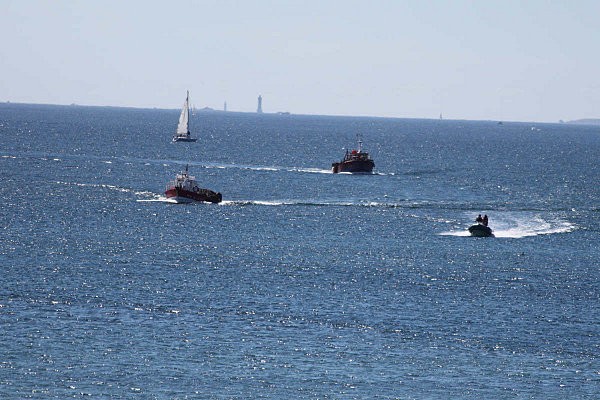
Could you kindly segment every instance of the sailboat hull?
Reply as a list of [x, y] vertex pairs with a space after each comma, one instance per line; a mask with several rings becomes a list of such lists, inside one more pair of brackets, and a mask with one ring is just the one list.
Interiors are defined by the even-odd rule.
[[173, 142], [196, 142], [197, 140], [196, 138], [180, 137], [174, 137], [173, 140]]

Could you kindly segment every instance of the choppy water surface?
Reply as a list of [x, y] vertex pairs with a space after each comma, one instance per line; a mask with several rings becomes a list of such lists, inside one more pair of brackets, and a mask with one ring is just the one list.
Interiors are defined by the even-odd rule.
[[[495, 398], [600, 398], [600, 344], [598, 219], [600, 128], [549, 124], [261, 115], [226, 113], [197, 113], [191, 122], [198, 143], [170, 143], [179, 111], [40, 106], [5, 104], [0, 105], [0, 160], [2, 229], [0, 233], [0, 397], [5, 398], [197, 398]], [[203, 186], [224, 193], [222, 204], [171, 205], [163, 196], [164, 185], [187, 164]], [[329, 168], [354, 142], [358, 133], [377, 163], [374, 176], [331, 175]], [[488, 213], [496, 238], [470, 238], [465, 231], [478, 213]]]

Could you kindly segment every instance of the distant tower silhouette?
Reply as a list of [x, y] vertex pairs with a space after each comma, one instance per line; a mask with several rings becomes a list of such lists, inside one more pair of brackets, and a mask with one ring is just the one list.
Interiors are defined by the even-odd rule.
[[258, 97], [258, 102], [257, 113], [263, 113], [262, 108], [262, 97], [260, 94]]
[[227, 109], [227, 102], [224, 102], [224, 110], [226, 113]]

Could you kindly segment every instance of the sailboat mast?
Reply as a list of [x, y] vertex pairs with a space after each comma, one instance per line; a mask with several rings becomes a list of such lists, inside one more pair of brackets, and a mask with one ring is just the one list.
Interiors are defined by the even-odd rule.
[[186, 104], [188, 115], [188, 123], [187, 132], [189, 135], [190, 131], [190, 127], [189, 129], [190, 123], [190, 112], [189, 95], [189, 90], [187, 90], [186, 99]]

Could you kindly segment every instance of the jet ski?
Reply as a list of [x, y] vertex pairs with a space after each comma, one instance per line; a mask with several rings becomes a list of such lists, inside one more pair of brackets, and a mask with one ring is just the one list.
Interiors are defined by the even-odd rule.
[[471, 236], [476, 237], [494, 237], [494, 235], [492, 229], [484, 224], [479, 223], [469, 227], [468, 230], [471, 234]]

